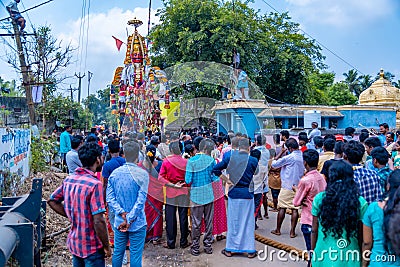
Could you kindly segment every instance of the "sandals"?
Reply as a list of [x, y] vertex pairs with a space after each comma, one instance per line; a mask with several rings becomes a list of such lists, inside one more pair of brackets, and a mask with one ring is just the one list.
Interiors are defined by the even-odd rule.
[[224, 256], [228, 257], [232, 257], [233, 256], [231, 252], [230, 252], [225, 249], [224, 248], [221, 252]]
[[227, 236], [221, 235], [217, 235], [216, 239], [217, 241], [221, 241], [227, 238], [225, 237]]
[[[228, 251], [225, 249], [224, 248], [221, 252], [224, 256], [228, 257], [232, 257], [233, 255], [233, 253]], [[251, 258], [255, 258], [258, 255], [257, 252], [253, 252], [255, 253], [247, 253], [247, 257], [251, 259]]]
[[275, 235], [279, 236], [282, 234], [276, 230], [272, 230], [271, 233]]
[[159, 245], [163, 243], [161, 239], [159, 237], [158, 239], [152, 240], [152, 244], [155, 245]]
[[248, 252], [247, 257], [251, 259], [251, 258], [255, 258], [257, 256], [257, 252], [253, 252], [255, 253], [249, 253]]

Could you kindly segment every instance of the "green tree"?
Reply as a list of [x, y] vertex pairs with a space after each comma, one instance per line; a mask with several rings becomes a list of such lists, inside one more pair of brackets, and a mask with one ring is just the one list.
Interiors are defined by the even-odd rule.
[[362, 91], [362, 87], [360, 85], [360, 76], [358, 76], [358, 72], [356, 70], [352, 69], [347, 72], [348, 73], [343, 73], [343, 75], [345, 78], [344, 82], [347, 84], [349, 91], [358, 97]]
[[400, 89], [400, 80], [397, 80], [397, 82], [391, 82], [393, 83], [393, 87], [394, 85], [395, 87]]
[[343, 82], [338, 82], [329, 87], [329, 88], [327, 92], [328, 105], [336, 106], [343, 105], [352, 105], [357, 104], [358, 98], [353, 94], [350, 91], [347, 84], [346, 83], [342, 81]]
[[109, 123], [107, 116], [108, 113], [111, 113], [110, 104], [110, 87], [107, 87], [107, 88], [97, 91], [97, 95], [92, 94], [87, 98], [83, 101], [84, 104], [88, 109], [91, 114], [93, 114], [93, 123], [97, 125], [101, 125], [104, 120], [107, 123]]
[[34, 62], [31, 67], [36, 82], [43, 83], [48, 83], [50, 84], [44, 87], [44, 97], [51, 95], [56, 91], [57, 85], [67, 78], [63, 73], [67, 66], [71, 64], [73, 48], [69, 44], [65, 46], [62, 45], [62, 41], [58, 41], [52, 34], [50, 26], [39, 26], [34, 37], [34, 41], [28, 47], [28, 55], [30, 59], [30, 62]]
[[7, 81], [3, 80], [0, 76], [0, 88], [1, 92], [0, 93], [2, 96], [13, 97], [21, 97], [22, 95], [21, 91], [17, 88], [15, 80], [9, 81]]
[[[153, 42], [152, 51], [152, 63], [164, 69], [179, 63], [194, 61], [211, 61], [228, 65], [232, 63], [233, 48], [241, 55], [241, 66], [261, 89], [264, 94], [281, 101], [292, 103], [304, 103], [307, 94], [308, 84], [308, 75], [318, 68], [324, 68], [322, 62], [323, 58], [320, 47], [300, 33], [298, 24], [291, 22], [287, 13], [281, 14], [272, 13], [268, 15], [260, 14], [246, 4], [239, 1], [229, 1], [225, 2], [214, 0], [195, 1], [187, 0], [164, 0], [164, 7], [159, 13], [161, 23], [153, 28], [150, 34], [150, 38]], [[199, 92], [211, 89], [199, 83], [194, 85]], [[214, 86], [212, 90], [218, 91]]]
[[86, 126], [92, 124], [92, 119], [93, 115], [79, 103], [75, 102], [72, 102], [70, 98], [63, 97], [62, 95], [54, 95], [49, 97], [45, 107], [39, 106], [37, 112], [49, 122], [49, 125], [55, 125], [56, 121], [60, 121], [63, 125], [69, 125], [71, 122], [74, 129], [86, 129]]
[[371, 75], [364, 75], [360, 76], [360, 84], [362, 91], [366, 90], [367, 89], [371, 86], [373, 82], [372, 77]]
[[309, 91], [306, 100], [306, 104], [315, 105], [327, 105], [329, 101], [327, 94], [328, 93], [328, 89], [332, 86], [334, 82], [335, 74], [333, 73], [326, 72], [322, 73], [318, 72], [313, 72], [315, 73], [311, 73], [308, 77], [309, 81]]

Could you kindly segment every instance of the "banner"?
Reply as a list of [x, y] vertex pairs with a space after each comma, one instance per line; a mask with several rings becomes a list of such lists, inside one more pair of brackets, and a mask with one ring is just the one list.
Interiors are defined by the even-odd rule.
[[40, 103], [42, 102], [43, 86], [32, 86], [32, 97], [33, 103]]

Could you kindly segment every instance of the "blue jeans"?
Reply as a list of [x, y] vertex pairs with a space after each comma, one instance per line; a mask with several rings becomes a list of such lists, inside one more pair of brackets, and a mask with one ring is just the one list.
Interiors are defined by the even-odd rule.
[[81, 258], [77, 256], [73, 255], [73, 267], [104, 267], [105, 265], [105, 254], [103, 249], [101, 249], [96, 252], [97, 253], [92, 254], [85, 258]]
[[144, 247], [145, 240], [146, 234], [146, 225], [140, 229], [136, 231], [132, 232], [122, 232], [115, 228], [114, 235], [114, 253], [112, 259], [112, 267], [121, 267], [126, 247], [129, 239], [130, 243], [129, 249], [130, 251], [130, 267], [138, 267], [142, 266], [142, 255]]
[[[312, 226], [307, 224], [302, 224], [301, 229], [302, 232], [305, 240], [307, 251], [310, 253], [311, 247], [311, 240]], [[310, 267], [312, 255], [310, 254], [309, 255], [308, 267], [309, 265]]]

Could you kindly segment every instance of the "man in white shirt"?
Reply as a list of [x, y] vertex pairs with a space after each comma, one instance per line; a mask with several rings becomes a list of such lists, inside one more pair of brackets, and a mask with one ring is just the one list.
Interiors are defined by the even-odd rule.
[[308, 134], [307, 138], [308, 138], [310, 143], [313, 145], [314, 145], [314, 143], [313, 138], [317, 136], [321, 136], [321, 132], [318, 128], [318, 123], [313, 121], [311, 125], [312, 129]]
[[68, 167], [69, 174], [73, 174], [78, 167], [82, 167], [82, 164], [78, 156], [78, 152], [79, 148], [83, 145], [83, 137], [79, 135], [75, 136], [74, 136], [71, 141], [71, 148], [72, 148], [66, 155], [66, 163]]
[[21, 1], [19, 0], [13, 0], [6, 6], [7, 10], [10, 14], [11, 18], [13, 18], [20, 27], [20, 31], [22, 34], [25, 27], [26, 21], [21, 15], [18, 9], [17, 4]]

